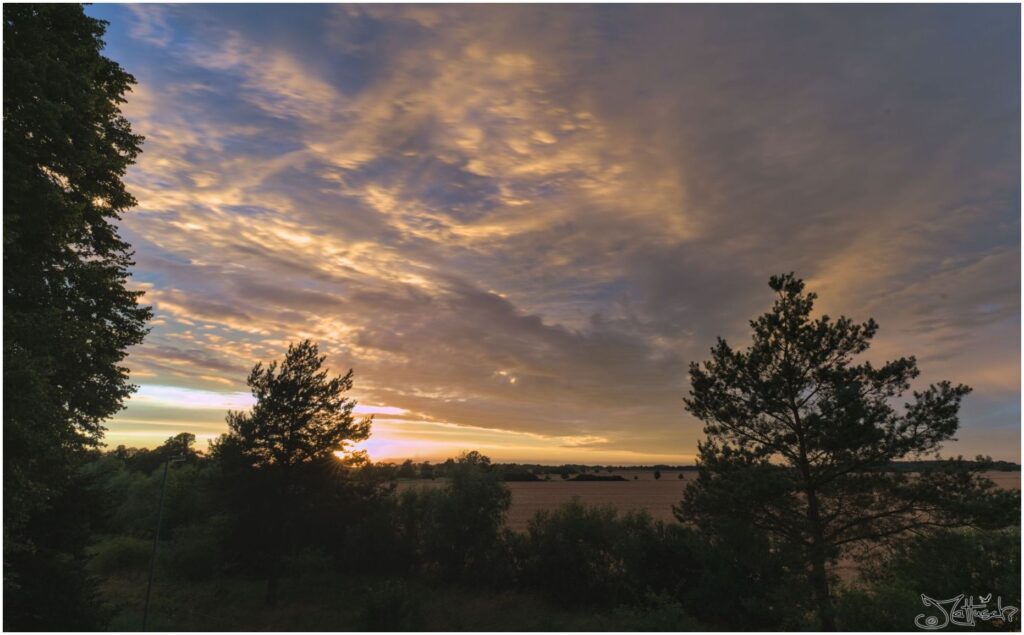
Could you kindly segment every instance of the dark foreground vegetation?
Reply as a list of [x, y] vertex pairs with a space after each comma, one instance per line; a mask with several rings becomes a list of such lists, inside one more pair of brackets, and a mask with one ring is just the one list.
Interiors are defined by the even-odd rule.
[[[132, 252], [116, 231], [116, 220], [135, 203], [120, 181], [141, 147], [118, 108], [134, 79], [101, 54], [104, 24], [85, 16], [80, 5], [4, 6], [4, 626], [6, 630], [174, 629], [179, 630], [470, 630], [911, 629], [917, 616], [937, 612], [922, 604], [922, 593], [941, 601], [962, 594], [1020, 607], [1019, 493], [999, 490], [980, 474], [990, 462], [950, 460], [917, 471], [891, 467], [934, 458], [959, 427], [959, 404], [970, 388], [943, 382], [909, 393], [918, 368], [912, 356], [876, 366], [859, 361], [878, 325], [812, 317], [814, 297], [794, 275], [772, 277], [775, 305], [754, 322], [751, 347], [737, 351], [720, 339], [706, 364], [691, 366], [688, 410], [706, 424], [696, 474], [670, 523], [575, 503], [535, 516], [525, 532], [511, 533], [503, 522], [511, 499], [505, 481], [582, 475], [583, 470], [500, 469], [474, 451], [418, 475], [446, 479], [443, 486], [397, 491], [393, 482], [418, 468], [370, 466], [360, 454], [335, 455], [371, 434], [371, 420], [353, 417], [353, 372], [332, 376], [314, 342], [291, 345], [282, 361], [254, 367], [247, 382], [257, 402], [251, 411], [227, 413], [227, 432], [200, 455], [190, 434], [180, 434], [155, 450], [102, 450], [103, 424], [134, 390], [123, 363], [128, 347], [143, 340], [150, 311], [126, 285]], [[1020, 617], [1008, 609], [979, 621], [978, 628], [1017, 629]], [[156, 575], [149, 611], [145, 611], [149, 573]]]
[[[991, 461], [942, 460], [917, 471], [891, 468], [903, 458], [931, 456], [957, 430], [959, 401], [970, 389], [943, 382], [916, 393], [902, 411], [893, 405], [917, 374], [913, 357], [876, 367], [851, 358], [866, 349], [875, 325], [809, 318], [814, 297], [791, 275], [771, 279], [778, 297], [771, 311], [754, 322], [754, 345], [736, 352], [721, 340], [708, 363], [693, 366], [687, 407], [707, 423], [696, 478], [685, 490], [673, 523], [576, 502], [534, 515], [525, 532], [511, 532], [503, 522], [512, 498], [504, 482], [537, 475], [519, 466], [498, 466], [476, 451], [428, 468], [445, 485], [397, 491], [394, 479], [423, 475], [424, 465], [372, 466], [361, 453], [336, 454], [350, 442], [368, 438], [373, 421], [354, 418], [353, 372], [331, 376], [316, 345], [308, 340], [289, 347], [283, 361], [255, 365], [247, 380], [256, 402], [251, 411], [227, 413], [227, 431], [201, 456], [190, 433], [179, 434], [154, 451], [126, 449], [91, 454], [76, 472], [74, 520], [88, 538], [80, 586], [98, 595], [66, 623], [136, 629], [152, 614], [152, 627], [188, 630], [282, 628], [324, 630], [481, 630], [906, 629], [938, 608], [922, 606], [923, 596], [944, 600], [964, 594], [995, 599], [980, 627], [1014, 629], [1019, 599], [1019, 492], [999, 489], [981, 474]], [[147, 564], [158, 574], [157, 601], [140, 617]], [[158, 524], [165, 533], [154, 558], [150, 540]], [[581, 472], [576, 478], [607, 479], [617, 476]]]
[[[571, 503], [556, 511], [537, 515], [524, 533], [509, 532], [501, 524], [510, 499], [500, 473], [475, 452], [452, 461], [444, 486], [395, 492], [393, 484], [377, 479], [371, 466], [345, 465], [333, 458], [304, 469], [295, 482], [304, 492], [294, 503], [289, 543], [273, 566], [268, 543], [273, 518], [254, 499], [235, 500], [232, 472], [222, 457], [197, 455], [188, 435], [179, 435], [154, 452], [121, 449], [96, 456], [81, 468], [89, 509], [95, 510], [86, 565], [100, 599], [94, 619], [114, 630], [139, 629], [162, 477], [161, 457], [186, 456], [170, 469], [149, 628], [169, 630], [655, 630], [816, 628], [813, 609], [797, 560], [752, 541], [725, 542], [684, 523], [659, 523], [644, 514], [619, 514], [613, 509]], [[908, 629], [922, 611], [920, 592], [945, 600], [970, 589], [1002, 596], [1004, 604], [1019, 606], [1019, 530], [945, 530], [919, 535], [877, 552], [861, 579], [849, 579], [836, 591], [837, 626], [850, 629]], [[274, 606], [267, 605], [267, 578], [275, 565], [279, 579]]]

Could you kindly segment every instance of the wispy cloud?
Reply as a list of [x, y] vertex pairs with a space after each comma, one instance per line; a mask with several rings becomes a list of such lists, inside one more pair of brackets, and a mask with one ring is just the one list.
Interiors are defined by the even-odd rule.
[[[143, 430], [136, 422], [155, 415], [157, 389], [241, 393], [247, 369], [256, 361], [278, 358], [291, 340], [314, 337], [339, 372], [355, 367], [357, 398], [402, 413], [406, 424], [379, 422], [374, 443], [409, 449], [414, 438], [440, 453], [460, 445], [420, 435], [430, 421], [504, 455], [551, 449], [550, 457], [691, 456], [701, 427], [681, 409], [688, 361], [703, 358], [716, 335], [745, 340], [748, 320], [771, 302], [764, 283], [771, 272], [796, 270], [821, 292], [823, 310], [882, 323], [877, 355], [918, 354], [927, 380], [947, 377], [975, 385], [961, 444], [964, 452], [1007, 453], [988, 431], [1019, 424], [1019, 112], [1017, 7], [405, 6], [149, 6], [89, 8], [111, 20], [110, 48], [141, 82], [125, 110], [147, 145], [127, 180], [141, 204], [124, 219], [123, 232], [137, 250], [136, 280], [156, 309], [155, 329], [128, 361], [142, 390], [110, 434]], [[210, 435], [222, 425], [209, 415]]]

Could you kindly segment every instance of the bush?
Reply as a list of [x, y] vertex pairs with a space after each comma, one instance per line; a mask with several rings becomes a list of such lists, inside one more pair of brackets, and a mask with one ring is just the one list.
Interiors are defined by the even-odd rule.
[[[914, 618], [919, 614], [939, 615], [922, 604], [921, 593], [939, 601], [963, 594], [977, 598], [991, 594], [990, 607], [995, 608], [996, 598], [1001, 597], [1003, 606], [1011, 605], [1020, 608], [1020, 529], [999, 531], [957, 530], [939, 532], [911, 539], [898, 544], [889, 555], [865, 570], [860, 584], [841, 593], [837, 608], [839, 624], [845, 629], [868, 630], [909, 630], [914, 628]], [[999, 627], [1019, 630], [1019, 621], [1004, 626], [996, 622], [979, 622], [977, 629], [990, 630]]]
[[695, 617], [714, 629], [741, 630], [802, 630], [816, 627], [816, 623], [809, 623], [808, 603], [811, 596], [799, 557], [783, 550], [755, 528], [740, 525], [732, 527], [720, 526], [724, 533], [715, 534], [695, 533], [699, 578], [682, 591], [682, 601]]
[[611, 613], [607, 630], [638, 632], [669, 632], [702, 631], [707, 629], [687, 613], [680, 601], [669, 596], [650, 593], [639, 606], [619, 607]]
[[511, 496], [499, 473], [492, 471], [478, 457], [475, 461], [464, 458], [450, 467], [450, 483], [443, 489], [410, 489], [401, 494], [396, 511], [396, 522], [406, 552], [414, 555], [424, 573], [448, 580], [493, 584], [507, 580], [509, 568], [506, 561], [506, 546], [502, 541], [504, 517], [511, 501]]
[[588, 507], [575, 500], [552, 512], [540, 511], [529, 523], [524, 556], [524, 582], [569, 606], [631, 604], [641, 604], [652, 592], [678, 598], [689, 581], [694, 580], [698, 574], [695, 538], [691, 532], [679, 525], [654, 522], [647, 513], [628, 514], [620, 518], [612, 507]]
[[407, 631], [422, 630], [424, 623], [420, 594], [402, 580], [393, 580], [374, 585], [367, 590], [361, 618], [362, 628], [367, 631]]
[[[124, 469], [111, 473], [105, 485], [107, 499], [117, 502], [110, 511], [109, 523], [114, 532], [139, 536], [151, 536], [156, 525], [163, 482], [163, 469], [155, 470], [149, 475]], [[208, 512], [205, 498], [208, 494], [208, 471], [194, 465], [179, 465], [170, 468], [167, 480], [162, 521], [162, 531], [168, 533], [179, 527], [202, 520]]]
[[405, 576], [415, 569], [417, 555], [415, 541], [405, 534], [407, 530], [401, 516], [401, 499], [395, 495], [383, 496], [369, 507], [353, 522], [348, 522], [340, 527], [343, 538], [338, 544], [343, 547], [335, 553], [335, 560], [342, 563], [346, 572], [374, 576]]
[[118, 535], [105, 537], [87, 549], [88, 561], [87, 570], [91, 573], [99, 575], [134, 572], [141, 573], [147, 571], [153, 545], [152, 541], [134, 537]]
[[[83, 560], [71, 554], [38, 550], [26, 556], [26, 552], [16, 553], [11, 557], [5, 555], [5, 565], [16, 565], [21, 574], [16, 578], [17, 584], [5, 589], [3, 605], [3, 626], [5, 631], [103, 631], [110, 619], [109, 607], [104, 604], [96, 576], [90, 575]], [[14, 581], [5, 577], [5, 582]]]
[[172, 540], [163, 549], [160, 562], [164, 569], [173, 576], [188, 580], [203, 580], [208, 579], [219, 573], [224, 563], [224, 546], [230, 519], [225, 516], [216, 516], [206, 522], [194, 524], [174, 531]]

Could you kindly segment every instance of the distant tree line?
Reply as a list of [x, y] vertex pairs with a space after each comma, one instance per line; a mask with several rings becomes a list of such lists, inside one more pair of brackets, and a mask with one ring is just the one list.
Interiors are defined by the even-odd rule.
[[[629, 480], [616, 473], [625, 472], [650, 472], [655, 479], [659, 479], [667, 472], [676, 473], [681, 480], [686, 473], [695, 475], [699, 470], [698, 465], [617, 465], [613, 466], [568, 464], [550, 465], [492, 462], [488, 468], [499, 474], [505, 482], [542, 481], [547, 476], [567, 476], [574, 480], [611, 480], [624, 481]], [[380, 461], [369, 463], [366, 469], [375, 471], [382, 479], [430, 479], [447, 478], [456, 461], [451, 459], [436, 463], [426, 460], [418, 462], [410, 458], [399, 463]], [[964, 459], [932, 459], [916, 461], [894, 461], [883, 465], [868, 467], [864, 471], [926, 472], [945, 471], [962, 463]], [[984, 471], [1020, 472], [1021, 464], [980, 457], [967, 462], [974, 462]]]

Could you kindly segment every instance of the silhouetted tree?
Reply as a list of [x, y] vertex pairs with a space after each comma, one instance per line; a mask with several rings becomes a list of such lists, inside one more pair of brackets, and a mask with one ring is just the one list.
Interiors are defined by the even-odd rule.
[[481, 469], [486, 470], [490, 468], [491, 464], [491, 459], [487, 456], [480, 453], [479, 451], [473, 450], [462, 454], [458, 457], [457, 464], [463, 464], [480, 467]]
[[[128, 347], [142, 341], [151, 309], [136, 304], [141, 292], [126, 289], [131, 256], [130, 246], [118, 236], [115, 221], [135, 203], [121, 179], [137, 155], [142, 138], [134, 134], [118, 108], [135, 79], [101, 53], [105, 23], [86, 16], [81, 5], [22, 4], [4, 7], [3, 143], [4, 397], [4, 580], [7, 628], [89, 628], [85, 619], [60, 622], [73, 607], [92, 604], [60, 595], [63, 590], [74, 591], [75, 584], [50, 585], [50, 581], [32, 582], [22, 577], [45, 569], [38, 561], [24, 567], [27, 561], [47, 557], [64, 558], [65, 576], [70, 579], [81, 544], [42, 544], [43, 534], [29, 532], [38, 514], [62, 515], [51, 507], [65, 502], [84, 449], [97, 446], [103, 435], [102, 421], [114, 414], [134, 388], [122, 363]], [[42, 588], [43, 598], [30, 598], [31, 588]]]
[[199, 454], [194, 448], [196, 438], [193, 433], [183, 432], [169, 438], [160, 446], [151, 450], [143, 449], [127, 449], [120, 445], [115, 453], [122, 457], [129, 469], [149, 474], [169, 460], [177, 458], [183, 459], [185, 463], [194, 464], [199, 460]]
[[353, 371], [332, 378], [323, 366], [326, 356], [320, 355], [316, 344], [306, 340], [289, 348], [281, 365], [274, 361], [268, 367], [258, 362], [246, 380], [257, 402], [250, 412], [228, 411], [227, 422], [229, 430], [214, 447], [214, 454], [225, 461], [232, 459], [252, 471], [259, 472], [259, 481], [265, 487], [263, 504], [271, 514], [266, 518], [267, 588], [266, 604], [275, 605], [279, 577], [280, 559], [284, 551], [292, 547], [290, 527], [291, 509], [300, 503], [305, 492], [300, 473], [304, 466], [336, 460], [334, 453], [345, 449], [347, 443], [368, 439], [372, 418], [357, 419], [352, 415], [356, 402], [344, 396], [353, 386]]
[[425, 461], [420, 467], [420, 471], [419, 473], [421, 478], [433, 480], [435, 477], [435, 472], [434, 467], [429, 461]]
[[187, 432], [181, 432], [167, 439], [161, 447], [166, 449], [169, 454], [175, 454], [186, 459], [197, 456], [197, 452], [194, 447], [196, 442], [196, 438], [195, 434]]
[[941, 382], [913, 394], [913, 400], [900, 410], [892, 402], [906, 392], [918, 372], [914, 357], [901, 358], [876, 367], [868, 362], [855, 363], [854, 357], [866, 351], [878, 327], [873, 320], [857, 325], [847, 318], [810, 317], [816, 295], [804, 292], [804, 283], [791, 274], [771, 277], [770, 286], [778, 294], [772, 310], [752, 322], [753, 343], [746, 351], [736, 351], [720, 338], [708, 362], [690, 364], [691, 390], [685, 401], [688, 410], [705, 423], [706, 440], [699, 444], [699, 477], [686, 491], [678, 516], [713, 529], [738, 518], [802, 554], [822, 629], [835, 629], [828, 568], [845, 550], [894, 538], [906, 532], [970, 524], [994, 526], [1011, 521], [1019, 512], [1019, 493], [1002, 491], [976, 473], [984, 464], [953, 461], [949, 468], [916, 475], [884, 469], [894, 460], [934, 455], [957, 430], [959, 404], [969, 387]]
[[401, 478], [415, 478], [416, 474], [416, 470], [412, 460], [410, 459], [406, 459], [399, 468], [397, 474]]
[[460, 579], [467, 582], [478, 582], [497, 574], [497, 558], [505, 515], [511, 503], [511, 495], [504, 483], [500, 472], [488, 469], [491, 463], [490, 459], [475, 450], [459, 456], [457, 460], [451, 462], [448, 474], [450, 481], [444, 489], [410, 489], [402, 494], [406, 531], [418, 545], [416, 550], [423, 554], [427, 568], [436, 568], [442, 577], [452, 580]]

